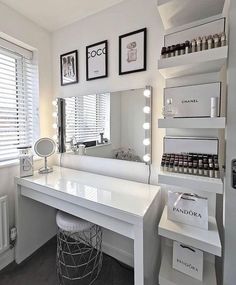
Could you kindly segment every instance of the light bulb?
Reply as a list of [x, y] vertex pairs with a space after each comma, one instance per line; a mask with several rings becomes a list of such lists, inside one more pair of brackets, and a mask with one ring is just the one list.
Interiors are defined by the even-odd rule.
[[149, 114], [151, 109], [150, 108], [149, 106], [146, 106], [143, 108], [143, 112], [147, 114]]
[[53, 112], [52, 115], [55, 119], [57, 116], [57, 112]]
[[57, 105], [57, 101], [55, 100], [53, 100], [52, 103], [53, 106], [56, 106]]
[[144, 123], [143, 125], [143, 129], [148, 130], [150, 129], [150, 123]]
[[143, 157], [144, 162], [149, 162], [151, 158], [150, 159], [150, 154], [145, 154]]
[[151, 94], [151, 90], [149, 89], [145, 89], [143, 93], [145, 97], [150, 98]]
[[149, 146], [150, 144], [150, 140], [151, 139], [147, 138], [143, 140], [143, 144], [146, 146]]
[[55, 129], [57, 129], [57, 124], [55, 123], [51, 126]]

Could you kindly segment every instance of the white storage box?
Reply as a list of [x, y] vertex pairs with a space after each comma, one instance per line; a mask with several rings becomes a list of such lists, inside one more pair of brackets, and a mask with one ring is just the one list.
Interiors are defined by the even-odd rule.
[[218, 83], [213, 83], [196, 85], [177, 87], [168, 88], [164, 89], [164, 105], [167, 105], [168, 100], [171, 99], [173, 107], [176, 113], [175, 117], [180, 118], [207, 117], [211, 117], [211, 98], [216, 96], [218, 104], [217, 116], [220, 116], [221, 89], [221, 82], [216, 82]]
[[216, 34], [220, 34], [224, 32], [225, 32], [225, 18], [221, 18], [201, 25], [196, 26], [183, 30], [173, 33], [165, 35], [164, 40], [164, 44], [165, 46], [169, 46], [178, 44], [183, 43], [187, 40], [191, 41], [191, 40], [200, 36], [200, 37], [212, 35]]
[[174, 269], [179, 271], [201, 281], [202, 281], [203, 277], [203, 252], [195, 248], [182, 244], [178, 242], [174, 241], [173, 244], [173, 267]]
[[190, 225], [194, 227], [198, 227], [203, 229], [208, 230], [208, 200], [207, 198], [194, 195], [168, 191], [167, 214], [167, 218], [174, 221]]
[[163, 148], [165, 153], [174, 153], [178, 154], [183, 153], [193, 153], [210, 154], [217, 155], [218, 153], [219, 146], [219, 142], [217, 138], [193, 137], [175, 137], [169, 136], [164, 138], [164, 144]]

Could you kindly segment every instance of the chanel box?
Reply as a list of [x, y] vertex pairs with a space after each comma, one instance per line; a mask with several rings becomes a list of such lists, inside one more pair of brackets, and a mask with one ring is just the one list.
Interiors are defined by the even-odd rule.
[[208, 230], [208, 199], [206, 198], [191, 194], [175, 192], [168, 191], [167, 215], [167, 218], [174, 221]]
[[165, 35], [164, 40], [164, 44], [165, 46], [169, 46], [178, 44], [183, 43], [187, 40], [191, 41], [191, 40], [200, 36], [200, 37], [212, 35], [216, 34], [220, 34], [224, 32], [225, 32], [225, 18], [221, 18], [216, 20], [204, 23], [200, 25], [189, 27], [186, 29]]
[[184, 244], [174, 241], [173, 244], [173, 267], [174, 269], [179, 271], [196, 279], [202, 281], [203, 279], [203, 253], [202, 251]]
[[217, 138], [197, 137], [180, 137], [166, 136], [168, 137], [164, 137], [164, 144], [163, 148], [165, 153], [173, 153], [177, 154], [186, 153], [194, 153], [207, 154], [218, 155], [219, 145], [219, 141]]
[[214, 83], [195, 85], [178, 87], [168, 88], [164, 89], [164, 104], [167, 105], [168, 101], [172, 101], [171, 107], [174, 111], [175, 115], [174, 117], [179, 118], [208, 117], [212, 116], [211, 115], [211, 98], [216, 97], [218, 103], [217, 105], [216, 116], [220, 116], [221, 89], [221, 82], [216, 82], [218, 83]]

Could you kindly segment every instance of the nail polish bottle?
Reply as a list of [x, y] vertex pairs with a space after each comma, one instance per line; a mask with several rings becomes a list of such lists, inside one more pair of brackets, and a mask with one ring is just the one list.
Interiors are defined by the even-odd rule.
[[167, 58], [171, 57], [171, 53], [169, 45], [166, 49], [166, 58]]
[[213, 36], [214, 44], [214, 48], [216, 48], [220, 47], [220, 42], [218, 34], [216, 34]]
[[175, 47], [173, 44], [170, 48], [170, 52], [172, 58], [173, 57], [175, 56]]
[[172, 161], [169, 166], [169, 172], [173, 172], [174, 166]]
[[205, 50], [207, 50], [207, 40], [205, 36], [202, 38], [202, 51]]
[[205, 177], [209, 176], [209, 171], [208, 164], [204, 164], [204, 176], [207, 176]]
[[189, 54], [191, 52], [190, 45], [190, 41], [186, 40], [188, 41], [185, 41], [185, 54]]
[[199, 169], [198, 172], [200, 176], [203, 176], [204, 172], [203, 171], [203, 165], [199, 165]]
[[179, 170], [178, 168], [179, 172], [179, 173], [183, 173], [183, 162], [181, 159], [179, 162]]
[[188, 172], [188, 163], [185, 159], [183, 166], [183, 171], [186, 175]]
[[180, 45], [180, 55], [184, 55], [185, 53], [185, 44], [183, 43], [181, 44]]
[[166, 47], [163, 47], [161, 53], [161, 57], [162, 59], [166, 58], [166, 54], [167, 56], [166, 51]]
[[219, 166], [218, 165], [216, 166], [215, 164], [214, 173], [214, 177], [216, 178], [220, 178]]
[[208, 49], [212, 49], [213, 47], [213, 41], [212, 36], [208, 36], [207, 41]]
[[209, 166], [209, 177], [212, 178], [214, 177], [214, 174], [213, 163], [210, 163]]
[[175, 160], [174, 165], [174, 172], [178, 173], [178, 167], [179, 163], [178, 160]]
[[194, 38], [191, 42], [191, 52], [193, 53], [197, 51], [197, 44], [195, 39]]
[[198, 37], [197, 40], [196, 44], [197, 42], [197, 52], [201, 51], [202, 49], [202, 41], [201, 37]]
[[221, 47], [226, 46], [226, 34], [223, 32], [220, 37], [220, 41], [221, 43], [220, 42]]
[[188, 173], [191, 174], [193, 173], [193, 163], [192, 162], [188, 162]]

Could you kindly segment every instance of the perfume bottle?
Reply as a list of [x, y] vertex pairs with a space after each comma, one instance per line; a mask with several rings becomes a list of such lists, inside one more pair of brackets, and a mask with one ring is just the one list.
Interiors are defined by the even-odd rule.
[[164, 118], [173, 118], [176, 114], [175, 109], [172, 104], [173, 101], [172, 98], [170, 98], [166, 100], [166, 104], [163, 108], [162, 115], [163, 113]]
[[128, 44], [127, 47], [128, 50], [127, 55], [127, 62], [132, 62], [137, 60], [137, 47], [136, 49], [137, 45], [136, 42], [132, 42]]

